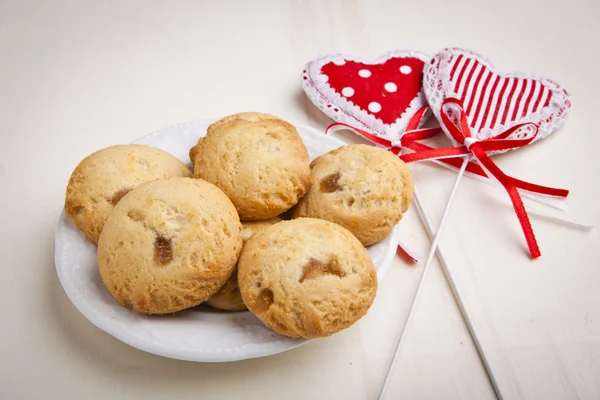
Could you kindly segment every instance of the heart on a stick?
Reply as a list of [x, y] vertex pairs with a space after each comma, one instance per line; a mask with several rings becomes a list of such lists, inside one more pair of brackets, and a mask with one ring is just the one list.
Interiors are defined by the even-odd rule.
[[[448, 48], [437, 53], [429, 62], [424, 71], [423, 87], [429, 104], [435, 116], [441, 121], [441, 109], [443, 101], [448, 98], [456, 98], [461, 101], [471, 129], [472, 136], [479, 140], [495, 136], [517, 125], [528, 123], [536, 124], [538, 128], [534, 141], [546, 137], [562, 124], [571, 105], [567, 92], [555, 82], [542, 76], [521, 73], [501, 74], [495, 71], [494, 66], [482, 56], [466, 49]], [[518, 129], [511, 138], [524, 138], [534, 133], [529, 129]], [[452, 139], [445, 126], [441, 124], [445, 132]]]
[[313, 103], [332, 119], [372, 133], [380, 137], [393, 141], [399, 141], [409, 121], [418, 110], [427, 103], [422, 88], [423, 69], [430, 57], [414, 51], [401, 51], [397, 50], [386, 54], [371, 62], [347, 55], [337, 54], [326, 55], [309, 62], [303, 72], [303, 88]]

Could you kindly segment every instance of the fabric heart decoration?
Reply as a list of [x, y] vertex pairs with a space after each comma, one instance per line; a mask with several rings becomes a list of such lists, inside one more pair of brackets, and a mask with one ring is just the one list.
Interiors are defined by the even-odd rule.
[[[442, 105], [447, 98], [454, 98], [460, 100], [474, 139], [480, 140], [493, 137], [514, 127], [531, 123], [537, 126], [536, 136], [530, 129], [517, 130], [507, 139], [533, 137], [532, 142], [548, 136], [562, 124], [571, 105], [567, 92], [554, 81], [537, 75], [520, 73], [502, 74], [498, 73], [490, 62], [477, 53], [462, 48], [447, 48], [437, 53], [429, 62], [424, 72], [423, 86], [427, 100], [436, 118], [441, 121]], [[446, 126], [442, 122], [441, 126], [455, 143]]]
[[309, 62], [303, 72], [303, 88], [313, 103], [333, 120], [364, 130], [392, 142], [398, 141], [414, 114], [426, 104], [425, 96], [422, 89], [423, 69], [429, 59], [427, 55], [418, 52], [397, 50], [388, 53], [373, 61], [368, 61], [347, 55], [333, 54], [323, 56]]
[[496, 72], [491, 64], [483, 57], [466, 49], [450, 48], [439, 52], [430, 60], [425, 72], [423, 85], [427, 100], [442, 129], [456, 145], [452, 148], [430, 149], [400, 156], [404, 161], [409, 162], [430, 159], [465, 157], [467, 161], [475, 159], [485, 171], [486, 175], [492, 177], [504, 187], [510, 198], [524, 234], [532, 258], [538, 258], [541, 253], [520, 194], [519, 189], [538, 194], [559, 197], [567, 197], [567, 190], [543, 186], [524, 181], [505, 174], [489, 157], [493, 154], [523, 147], [549, 135], [562, 124], [570, 107], [567, 92], [556, 83], [544, 77], [518, 73], [503, 75]]

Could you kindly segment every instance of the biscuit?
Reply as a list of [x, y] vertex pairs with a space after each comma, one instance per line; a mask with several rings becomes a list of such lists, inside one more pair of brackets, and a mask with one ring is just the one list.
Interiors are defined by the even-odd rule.
[[349, 230], [366, 246], [379, 242], [388, 236], [407, 210], [413, 197], [413, 182], [410, 171], [404, 162], [391, 152], [373, 146], [363, 145], [348, 145], [336, 149], [318, 157], [311, 164], [311, 173], [314, 184], [310, 190], [292, 211], [292, 218], [309, 217], [325, 219], [336, 223]]
[[216, 293], [229, 277], [234, 269], [242, 247], [241, 224], [234, 206], [224, 193], [215, 186], [205, 181], [191, 178], [174, 178], [165, 180], [158, 180], [140, 185], [123, 197], [107, 220], [98, 243], [98, 266], [103, 282], [115, 299], [124, 306], [141, 313], [152, 314], [171, 313], [197, 305]]
[[199, 151], [201, 142], [203, 138], [202, 136], [198, 141], [197, 144], [192, 147], [189, 151], [189, 157], [192, 163], [192, 165], [194, 165], [196, 157]]
[[106, 220], [119, 200], [129, 191], [140, 184], [158, 179], [177, 177], [191, 177], [191, 172], [185, 164], [172, 155], [162, 150], [150, 146], [133, 144], [112, 146], [96, 152], [90, 155], [80, 162], [71, 175], [66, 191], [65, 208], [66, 213], [73, 223], [84, 232], [89, 239], [96, 243]]
[[287, 336], [309, 338], [326, 337], [350, 326], [366, 314], [375, 297], [377, 289], [377, 274], [367, 251], [349, 231], [338, 225], [321, 219], [302, 218], [294, 220], [281, 222], [266, 229], [251, 237], [242, 251], [238, 264], [238, 276], [240, 288], [244, 302], [253, 313], [266, 325], [277, 332]]
[[205, 136], [190, 151], [190, 157], [194, 158], [194, 176], [211, 182], [225, 192], [235, 205], [242, 220], [262, 220], [274, 217], [290, 209], [308, 191], [311, 182], [307, 151], [296, 129], [288, 123], [276, 117], [267, 114], [253, 113], [242, 113], [226, 117], [210, 125]]
[[[207, 304], [218, 309], [229, 311], [237, 311], [246, 310], [247, 308], [243, 301], [239, 288], [237, 273], [237, 269], [235, 269], [231, 276], [219, 290], [219, 291], [206, 301]], [[272, 218], [272, 219], [261, 221], [246, 221], [242, 222], [242, 226], [241, 237], [244, 245], [252, 235], [253, 235], [276, 223], [281, 222], [281, 219], [277, 218]]]

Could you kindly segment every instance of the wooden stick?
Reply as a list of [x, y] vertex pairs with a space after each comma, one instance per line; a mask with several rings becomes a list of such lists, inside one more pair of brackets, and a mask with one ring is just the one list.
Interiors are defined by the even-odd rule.
[[[502, 400], [503, 398], [499, 385], [486, 355], [484, 351], [470, 315], [457, 284], [445, 258], [440, 248], [437, 248], [437, 256], [443, 269], [456, 301], [458, 305], [471, 337], [474, 343], [497, 398]], [[415, 201], [417, 209], [429, 235], [432, 239], [434, 233], [431, 221], [422, 204], [417, 190], [415, 188]]]
[[433, 239], [427, 259], [416, 291], [413, 300], [411, 307], [407, 316], [393, 356], [387, 371], [378, 399], [383, 400], [386, 391], [389, 385], [392, 371], [400, 352], [405, 336], [405, 334], [410, 323], [426, 277], [428, 273], [434, 257], [440, 237], [452, 204], [454, 198], [469, 161], [470, 157], [467, 157], [463, 162], [459, 171], [452, 189], [447, 201], [438, 229]]

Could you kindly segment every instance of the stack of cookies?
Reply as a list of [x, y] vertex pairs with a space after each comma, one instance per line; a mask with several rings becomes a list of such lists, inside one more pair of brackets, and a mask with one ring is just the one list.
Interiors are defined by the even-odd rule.
[[98, 247], [98, 266], [104, 284], [119, 303], [135, 311], [148, 314], [174, 313], [203, 303], [225, 311], [249, 310], [274, 331], [292, 337], [316, 338], [328, 336], [348, 327], [365, 315], [375, 298], [377, 287], [376, 271], [365, 247], [386, 238], [408, 209], [413, 193], [412, 180], [407, 166], [390, 152], [366, 145], [343, 146], [319, 157], [309, 164], [307, 150], [294, 126], [272, 115], [256, 113], [241, 113], [224, 118], [209, 126], [207, 133], [190, 151], [193, 172], [177, 158], [159, 149], [141, 145], [113, 146], [89, 155], [77, 166], [68, 184], [65, 205], [67, 215]]

